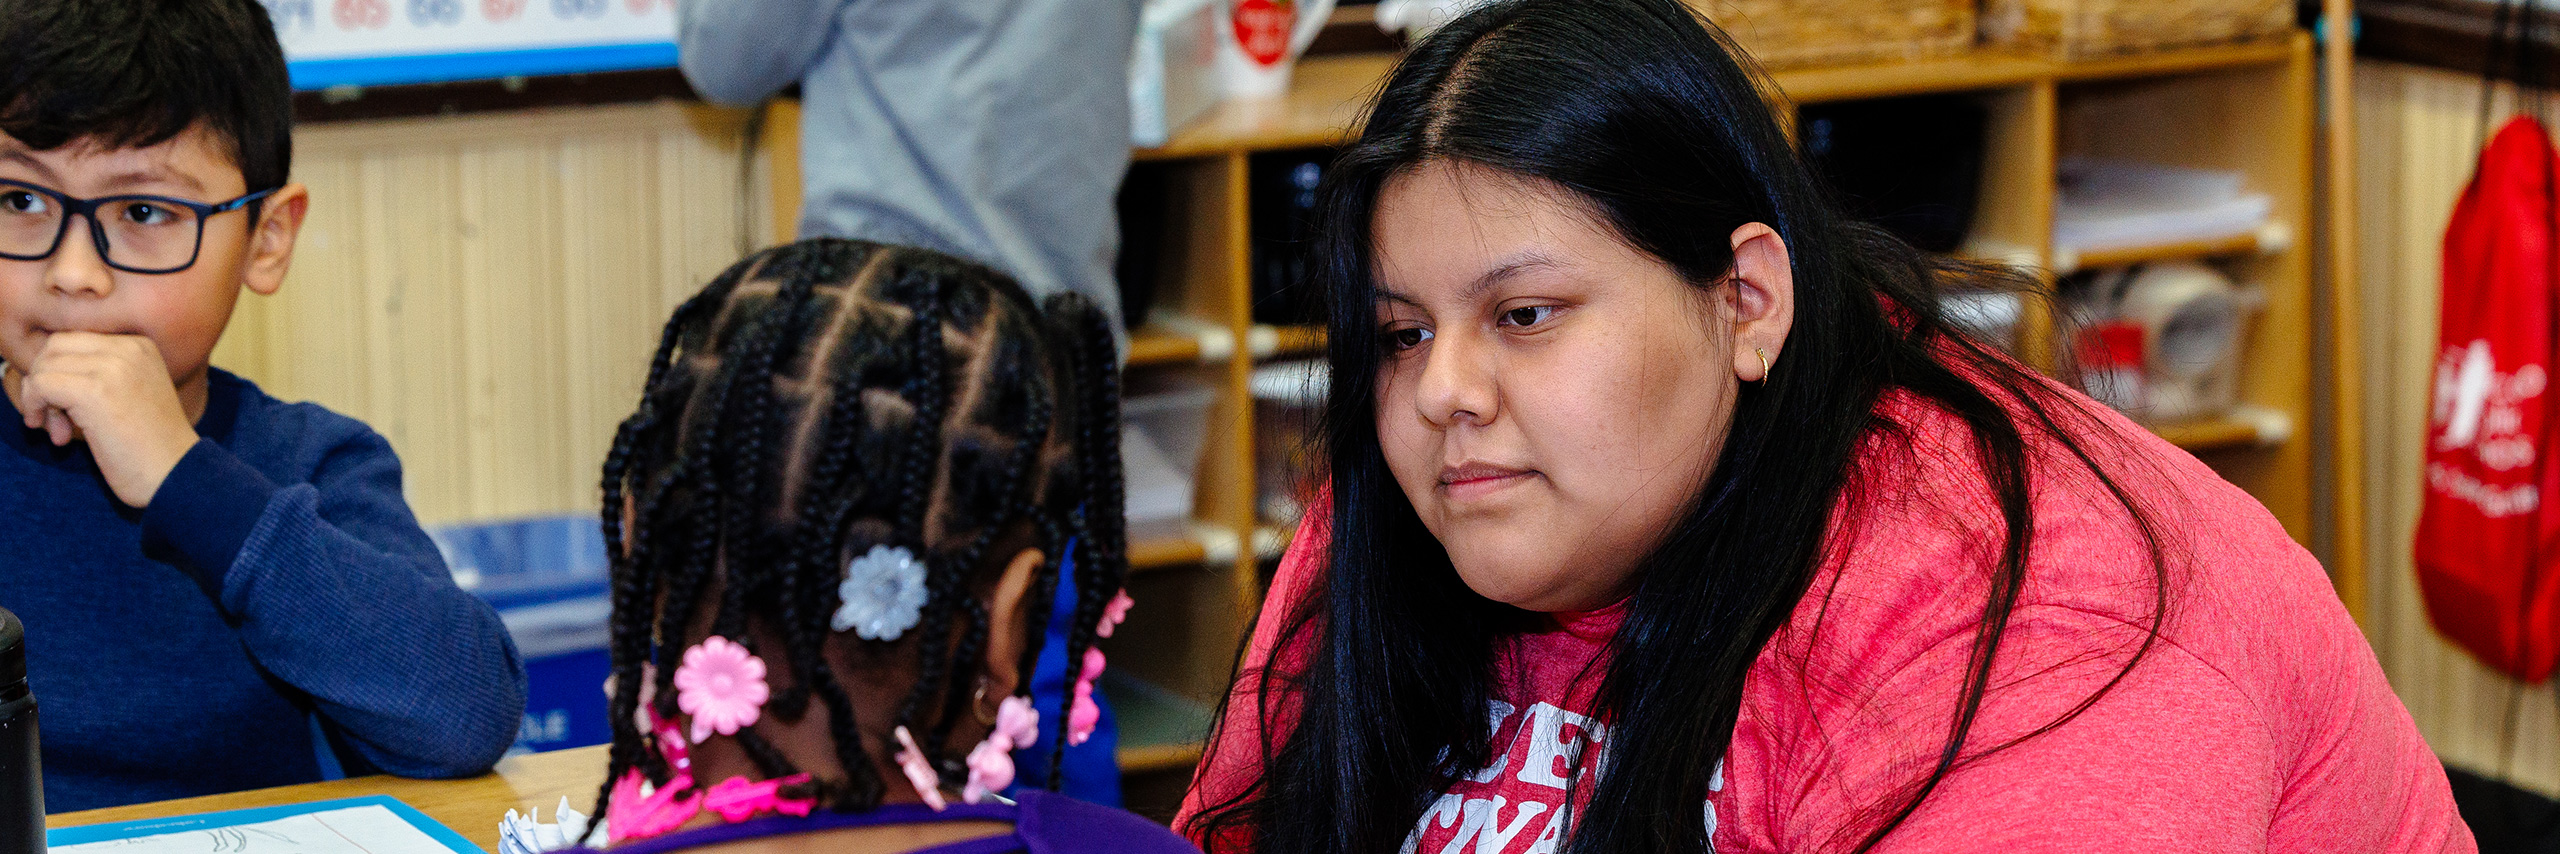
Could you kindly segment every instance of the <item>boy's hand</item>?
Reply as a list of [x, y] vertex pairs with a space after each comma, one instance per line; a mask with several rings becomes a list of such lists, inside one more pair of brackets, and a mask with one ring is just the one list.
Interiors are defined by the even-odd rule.
[[148, 337], [83, 332], [52, 333], [24, 375], [17, 404], [26, 428], [44, 429], [57, 447], [85, 437], [104, 478], [119, 500], [132, 507], [146, 507], [167, 476], [199, 438], [183, 406], [168, 368], [155, 344]]

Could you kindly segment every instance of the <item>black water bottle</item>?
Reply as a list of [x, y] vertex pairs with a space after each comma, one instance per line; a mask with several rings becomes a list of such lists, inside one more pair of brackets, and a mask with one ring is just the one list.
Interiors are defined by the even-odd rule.
[[4, 609], [0, 609], [0, 850], [31, 852], [45, 851], [44, 809], [37, 722], [37, 705], [27, 683], [24, 628], [20, 620]]

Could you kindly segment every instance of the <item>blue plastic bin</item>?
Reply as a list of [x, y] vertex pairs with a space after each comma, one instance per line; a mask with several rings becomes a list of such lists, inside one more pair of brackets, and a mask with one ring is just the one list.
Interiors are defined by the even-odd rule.
[[610, 611], [607, 565], [599, 525], [592, 516], [558, 516], [453, 526], [430, 530], [460, 586], [490, 603], [499, 613], [525, 661], [529, 679], [527, 705], [514, 750], [535, 752], [605, 743], [612, 739], [602, 687], [610, 672], [608, 648]]

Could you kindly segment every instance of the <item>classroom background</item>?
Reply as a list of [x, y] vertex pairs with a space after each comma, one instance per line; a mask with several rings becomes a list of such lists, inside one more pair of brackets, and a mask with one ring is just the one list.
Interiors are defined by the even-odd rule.
[[[2438, 382], [2441, 243], [2491, 120], [2548, 109], [2551, 63], [2486, 67], [2520, 45], [2560, 45], [2560, 26], [2501, 34], [2501, 3], [2478, 0], [1691, 0], [1763, 62], [1801, 145], [1852, 204], [1923, 248], [2023, 267], [2053, 286], [2053, 299], [1951, 293], [1975, 332], [2129, 412], [2260, 499], [2324, 563], [2428, 741], [2445, 761], [2484, 851], [2558, 851], [2549, 797], [2560, 793], [2560, 717], [2551, 683], [2523, 685], [2480, 663], [2432, 627], [2411, 558]], [[375, 426], [405, 461], [407, 496], [466, 584], [498, 605], [530, 658], [535, 688], [518, 746], [531, 753], [602, 742], [602, 561], [594, 523], [597, 462], [637, 392], [661, 318], [745, 251], [792, 239], [799, 201], [797, 105], [791, 93], [750, 110], [704, 104], [676, 73], [670, 0], [266, 0], [294, 66], [298, 179], [315, 199], [288, 285], [277, 297], [246, 300], [213, 360], [284, 399], [312, 399]], [[1148, 0], [1132, 72], [1134, 163], [1120, 193], [1122, 297], [1132, 324], [1126, 374], [1134, 616], [1107, 646], [1128, 804], [1168, 817], [1199, 754], [1198, 741], [1305, 493], [1301, 437], [1324, 391], [1321, 332], [1305, 300], [1301, 241], [1310, 190], [1409, 35], [1447, 1]], [[1243, 79], [1219, 52], [1221, 35], [1258, 29], [1273, 62]]]

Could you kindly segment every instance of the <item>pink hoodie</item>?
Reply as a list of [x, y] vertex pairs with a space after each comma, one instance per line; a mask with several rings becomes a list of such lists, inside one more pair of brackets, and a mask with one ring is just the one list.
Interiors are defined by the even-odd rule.
[[[2028, 576], [1962, 763], [1875, 852], [2475, 852], [2476, 845], [2454, 809], [2446, 778], [2317, 564], [2256, 501], [2190, 456], [2110, 412], [2073, 430], [2149, 515], [2170, 558], [2166, 588], [2154, 584], [2144, 542], [2121, 507], [2052, 441], [2032, 442], [2034, 536]], [[1741, 717], [1705, 812], [1716, 852], [1849, 851], [1929, 773], [1946, 741], [1996, 557], [1999, 517], [1960, 421], [1897, 394], [1879, 408], [1901, 430], [1880, 432], [1862, 453], [1822, 568], [1788, 625], [1763, 650], [1746, 683]], [[1451, 788], [1418, 820], [1405, 851], [1496, 854], [1558, 850], [1569, 781], [1592, 772], [1573, 755], [1606, 739], [1607, 725], [1583, 714], [1623, 606], [1555, 617], [1552, 629], [1517, 638], [1503, 654], [1512, 677], [1495, 692], [1497, 763]], [[1259, 773], [1254, 720], [1240, 713], [1221, 730], [1175, 826]], [[1263, 613], [1277, 616], [1307, 594], [1322, 568], [1327, 509], [1316, 510], [1283, 560]], [[2124, 680], [2068, 724], [1983, 755], [2056, 720], [2113, 679], [2145, 639], [2162, 589], [2168, 610], [2157, 641]], [[1248, 667], [1270, 663], [1278, 618], [1258, 624]], [[1643, 773], [1641, 757], [1613, 759], [1601, 773]], [[1251, 669], [1236, 687], [1242, 695], [1260, 683]]]

